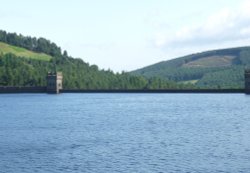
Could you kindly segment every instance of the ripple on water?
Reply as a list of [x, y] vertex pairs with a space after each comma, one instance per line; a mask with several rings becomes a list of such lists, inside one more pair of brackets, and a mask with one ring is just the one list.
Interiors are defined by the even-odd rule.
[[249, 136], [250, 126], [250, 98], [243, 95], [228, 95], [222, 94], [212, 95], [193, 94], [187, 95], [175, 94], [62, 94], [58, 96], [38, 94], [6, 95], [0, 98], [0, 173], [13, 172], [23, 172], [27, 173], [40, 172], [119, 172], [214, 172], [250, 172], [250, 140]]

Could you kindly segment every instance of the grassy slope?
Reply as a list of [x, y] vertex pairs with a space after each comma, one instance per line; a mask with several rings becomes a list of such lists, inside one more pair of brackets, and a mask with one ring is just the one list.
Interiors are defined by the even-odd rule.
[[207, 57], [201, 58], [200, 59], [192, 61], [183, 65], [183, 67], [187, 67], [191, 68], [194, 67], [224, 67], [233, 65], [233, 59], [234, 61], [235, 56], [211, 56]]
[[183, 81], [177, 83], [184, 84], [195, 84], [200, 80], [186, 80], [188, 81]]
[[23, 48], [18, 47], [14, 46], [1, 42], [0, 43], [0, 53], [7, 54], [7, 53], [11, 53], [19, 57], [24, 57], [38, 60], [49, 61], [52, 57], [46, 54], [42, 53], [36, 53]]

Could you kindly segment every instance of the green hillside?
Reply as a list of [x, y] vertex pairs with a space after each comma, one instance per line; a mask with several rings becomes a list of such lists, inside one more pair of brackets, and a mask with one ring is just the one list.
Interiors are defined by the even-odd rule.
[[133, 71], [131, 74], [136, 75], [141, 75], [148, 78], [151, 77], [159, 77], [163, 79], [170, 80], [180, 83], [191, 83], [195, 85], [200, 88], [244, 88], [244, 69], [250, 65], [250, 47], [238, 47], [240, 48], [235, 48], [216, 50], [199, 53], [186, 56], [167, 61], [164, 61], [144, 68]]
[[171, 81], [158, 78], [157, 77], [147, 78], [140, 76], [134, 76], [127, 73], [115, 73], [110, 70], [104, 70], [100, 69], [95, 65], [91, 65], [78, 58], [74, 58], [68, 55], [67, 51], [62, 51], [61, 48], [54, 43], [44, 38], [27, 37], [20, 34], [13, 33], [9, 33], [0, 30], [0, 86], [45, 86], [47, 73], [53, 71], [59, 71], [63, 72], [63, 87], [66, 89], [160, 89], [193, 88], [193, 85], [178, 84]]
[[43, 53], [38, 53], [30, 51], [26, 49], [20, 47], [14, 46], [1, 42], [0, 43], [0, 54], [3, 53], [1, 54], [6, 54], [11, 53], [17, 56], [17, 57], [21, 57], [33, 59], [39, 60], [48, 61], [52, 59], [52, 57]]

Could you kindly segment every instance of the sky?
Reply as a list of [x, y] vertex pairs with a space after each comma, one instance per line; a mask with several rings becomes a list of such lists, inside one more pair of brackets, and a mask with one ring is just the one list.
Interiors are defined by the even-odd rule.
[[43, 37], [54, 42], [70, 55], [77, 58], [81, 58], [86, 62], [97, 65], [102, 69], [110, 69], [116, 72], [126, 71], [130, 71], [162, 61], [168, 60], [189, 54], [215, 49], [243, 46], [250, 46], [250, 0], [175, 0], [69, 0], [44, 0], [40, 1], [36, 0], [0, 0], [0, 29], [9, 32], [21, 33], [22, 35], [36, 37]]

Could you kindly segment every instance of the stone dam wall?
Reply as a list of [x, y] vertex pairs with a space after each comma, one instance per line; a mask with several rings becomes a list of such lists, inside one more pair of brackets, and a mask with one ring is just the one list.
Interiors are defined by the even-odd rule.
[[0, 93], [45, 93], [47, 92], [47, 88], [45, 87], [10, 87], [12, 86], [8, 87], [1, 87], [0, 85]]
[[[61, 91], [60, 89], [60, 93], [230, 93], [250, 93], [250, 91], [249, 90], [241, 89], [166, 89], [146, 90], [138, 90], [134, 89], [128, 90], [119, 89], [113, 90], [101, 90], [103, 89], [95, 90], [88, 90], [84, 89], [84, 90], [79, 89], [73, 90], [66, 89], [62, 89]], [[47, 91], [47, 87], [0, 87], [0, 94], [7, 93], [51, 93]]]

